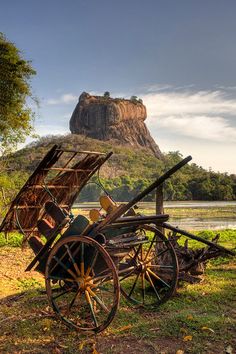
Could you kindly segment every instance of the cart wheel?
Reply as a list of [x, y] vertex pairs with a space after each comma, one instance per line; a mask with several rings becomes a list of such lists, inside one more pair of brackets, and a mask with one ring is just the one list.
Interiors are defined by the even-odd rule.
[[46, 289], [50, 304], [55, 312], [66, 325], [77, 330], [88, 330], [98, 332], [102, 331], [110, 324], [114, 317], [119, 304], [120, 292], [118, 276], [116, 268], [107, 251], [96, 241], [88, 237], [80, 236], [70, 236], [59, 241], [52, 249], [47, 260], [45, 277], [46, 279]]
[[157, 306], [168, 300], [172, 295], [175, 292], [178, 278], [178, 261], [173, 247], [168, 239], [157, 229], [151, 226], [145, 225], [143, 230], [148, 238], [148, 242], [146, 243], [140, 244], [133, 249], [119, 266], [121, 290], [122, 294], [130, 301], [134, 304], [147, 307]]

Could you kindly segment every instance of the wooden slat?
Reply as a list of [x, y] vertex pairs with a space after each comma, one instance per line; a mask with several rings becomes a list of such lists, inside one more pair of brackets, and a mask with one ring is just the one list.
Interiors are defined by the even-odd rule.
[[[82, 188], [84, 187], [87, 182], [112, 154], [112, 152], [107, 154], [95, 152], [88, 152], [86, 151], [76, 152], [72, 150], [65, 150], [60, 146], [54, 145], [52, 149], [47, 153], [31, 176], [18, 193], [0, 226], [0, 230], [9, 232], [14, 226], [17, 216], [19, 219], [19, 223], [24, 225], [27, 230], [36, 227], [37, 221], [40, 218], [44, 215], [44, 204], [49, 199], [46, 194], [47, 190], [57, 195], [49, 197], [57, 198], [61, 203], [66, 203], [66, 205], [60, 205], [68, 210], [74, 202]], [[55, 173], [56, 176], [50, 180], [46, 179], [50, 170], [58, 161], [64, 152], [70, 152], [72, 156], [68, 155], [68, 159], [64, 166], [58, 167]], [[72, 169], [68, 164], [74, 157], [78, 156], [77, 153], [83, 153], [84, 155], [82, 160], [76, 163]], [[77, 174], [75, 172], [76, 168], [83, 170], [78, 173], [78, 179], [76, 178]], [[27, 231], [26, 240], [29, 236], [30, 231]], [[20, 215], [16, 216], [17, 207]], [[75, 185], [72, 183], [78, 183]]]
[[62, 186], [58, 185], [59, 186], [55, 185], [44, 185], [46, 186], [40, 185], [31, 185], [29, 186], [28, 187], [28, 188], [33, 189], [46, 189], [44, 188], [51, 189], [67, 189], [71, 187], [72, 186], [64, 186], [60, 185]]
[[[23, 227], [22, 226], [22, 230], [25, 232], [37, 232], [38, 234], [38, 230], [35, 228], [28, 229]], [[18, 230], [19, 232], [19, 228], [16, 227], [14, 230]]]
[[52, 167], [50, 168], [45, 168], [42, 170], [47, 171], [53, 170], [58, 171], [73, 172], [91, 172], [92, 170], [79, 169], [67, 168]]
[[64, 189], [77, 188], [82, 186], [79, 185], [72, 185], [68, 186], [52, 185], [31, 185], [27, 187], [30, 189]]
[[57, 151], [60, 151], [68, 153], [75, 153], [79, 154], [78, 153], [90, 155], [100, 155], [102, 156], [107, 154], [105, 153], [90, 151], [78, 151], [70, 150], [62, 149], [58, 148]]
[[[12, 208], [15, 209], [38, 209], [42, 208], [42, 205], [34, 205], [36, 206], [32, 205], [16, 205]], [[67, 208], [70, 206], [68, 205], [60, 205], [60, 204], [58, 205], [62, 208]]]

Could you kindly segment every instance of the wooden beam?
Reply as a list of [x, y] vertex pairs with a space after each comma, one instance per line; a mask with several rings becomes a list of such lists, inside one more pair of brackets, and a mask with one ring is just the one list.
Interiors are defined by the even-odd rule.
[[105, 153], [98, 152], [88, 151], [78, 151], [70, 150], [62, 149], [58, 148], [57, 151], [61, 151], [67, 153], [75, 153], [79, 154], [78, 153], [90, 155], [100, 155], [102, 156], [107, 154]]
[[156, 188], [156, 213], [157, 215], [162, 214], [164, 214], [163, 196], [163, 185], [161, 185]]
[[75, 186], [71, 186], [59, 185], [44, 185], [46, 186], [42, 185], [31, 185], [26, 188], [35, 189], [47, 189], [45, 188], [50, 189], [67, 189], [72, 187], [76, 187]]
[[[163, 196], [163, 184], [162, 184], [156, 188], [156, 213], [157, 215], [162, 214], [164, 214]], [[158, 226], [158, 228], [164, 235], [165, 231], [164, 228], [162, 226]]]
[[[12, 208], [17, 209], [39, 209], [43, 207], [43, 205], [34, 205], [36, 206], [32, 205], [16, 205]], [[60, 204], [58, 205], [62, 208], [66, 208], [70, 206], [68, 205], [60, 205]]]
[[58, 171], [73, 172], [91, 172], [92, 170], [77, 169], [69, 168], [62, 168], [56, 167], [52, 167], [50, 168], [45, 168], [42, 170], [47, 171], [53, 170]]

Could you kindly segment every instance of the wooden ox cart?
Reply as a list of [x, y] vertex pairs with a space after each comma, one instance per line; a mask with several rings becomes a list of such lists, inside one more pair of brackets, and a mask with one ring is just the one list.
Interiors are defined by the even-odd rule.
[[34, 258], [26, 270], [34, 269], [44, 274], [48, 299], [51, 306], [60, 319], [67, 325], [78, 330], [91, 330], [99, 332], [105, 329], [112, 321], [118, 308], [121, 293], [130, 301], [136, 305], [151, 307], [158, 306], [170, 298], [176, 288], [179, 268], [175, 251], [171, 243], [160, 230], [164, 227], [171, 229], [171, 225], [167, 224], [168, 216], [164, 214], [148, 216], [136, 215], [133, 206], [146, 195], [162, 184], [169, 177], [189, 161], [192, 157], [187, 157], [163, 175], [130, 202], [118, 206], [107, 194], [101, 197], [101, 212], [91, 209], [90, 220], [82, 215], [72, 216], [71, 208], [82, 189], [91, 178], [113, 153], [106, 154], [95, 152], [65, 150], [56, 144], [46, 155], [15, 198], [1, 225], [0, 230], [6, 233], [16, 230], [23, 234], [23, 243], [28, 242], [35, 254]]

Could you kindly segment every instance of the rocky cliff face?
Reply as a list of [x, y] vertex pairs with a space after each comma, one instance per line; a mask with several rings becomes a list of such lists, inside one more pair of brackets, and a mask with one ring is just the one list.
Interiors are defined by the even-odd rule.
[[120, 144], [128, 144], [134, 146], [140, 146], [148, 148], [154, 153], [157, 158], [161, 158], [162, 156], [161, 151], [151, 136], [144, 122], [147, 116], [146, 107], [141, 102], [122, 99], [115, 99], [98, 96], [92, 96], [85, 92], [79, 97], [79, 101], [74, 111], [70, 120], [70, 129], [73, 134], [80, 134], [104, 141], [113, 139], [117, 140]]

